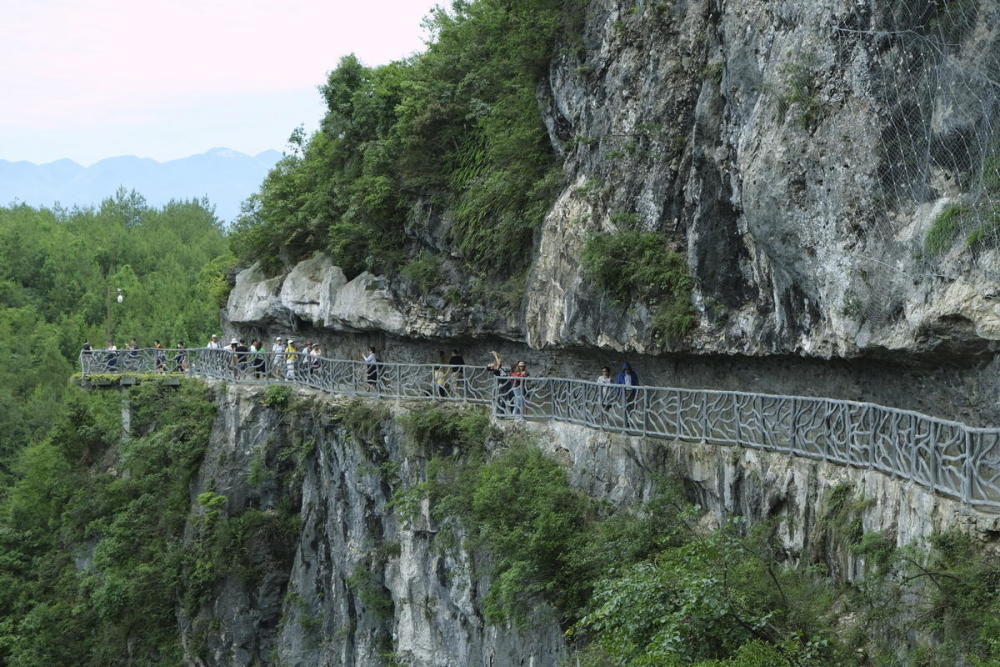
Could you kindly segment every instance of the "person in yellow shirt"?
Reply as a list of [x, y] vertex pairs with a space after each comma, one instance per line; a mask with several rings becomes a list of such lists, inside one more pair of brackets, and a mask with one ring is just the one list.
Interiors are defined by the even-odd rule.
[[294, 380], [295, 368], [298, 356], [297, 350], [294, 344], [294, 339], [289, 338], [284, 352], [286, 367], [286, 379]]

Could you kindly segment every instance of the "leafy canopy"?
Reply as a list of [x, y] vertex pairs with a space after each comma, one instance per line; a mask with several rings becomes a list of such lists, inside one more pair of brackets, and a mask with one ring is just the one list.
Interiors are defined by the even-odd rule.
[[376, 68], [364, 67], [353, 54], [342, 59], [321, 89], [328, 110], [319, 131], [307, 139], [299, 129], [291, 136], [291, 150], [267, 177], [259, 193], [250, 199], [234, 230], [233, 249], [242, 262], [260, 261], [273, 270], [318, 250], [326, 250], [350, 277], [364, 270], [392, 274], [423, 248], [409, 222], [445, 216], [449, 248], [471, 272], [502, 280], [525, 269], [534, 232], [554, 197], [561, 178], [540, 113], [536, 94], [556, 37], [573, 13], [581, 11], [578, 0], [481, 0], [477, 2], [454, 1], [450, 12], [439, 8], [426, 20], [431, 39], [426, 53]]

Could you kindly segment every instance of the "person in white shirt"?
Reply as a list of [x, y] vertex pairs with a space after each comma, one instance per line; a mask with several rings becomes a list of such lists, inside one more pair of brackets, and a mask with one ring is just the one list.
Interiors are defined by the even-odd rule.
[[367, 365], [367, 381], [370, 390], [376, 390], [378, 382], [378, 359], [374, 346], [369, 346], [368, 351], [363, 356], [363, 360]]
[[606, 413], [611, 407], [613, 400], [611, 385], [613, 381], [610, 368], [606, 366], [601, 369], [601, 374], [596, 378], [596, 382], [600, 385], [599, 395], [603, 414]]
[[272, 375], [276, 378], [282, 378], [284, 374], [284, 346], [282, 337], [276, 337], [271, 349], [271, 363]]
[[213, 334], [210, 339], [210, 341], [206, 344], [206, 348], [216, 350], [221, 348], [221, 344], [219, 341], [218, 336]]
[[310, 348], [308, 352], [309, 360], [308, 370], [311, 377], [313, 377], [317, 375], [320, 368], [320, 361], [321, 353], [319, 344], [315, 343]]

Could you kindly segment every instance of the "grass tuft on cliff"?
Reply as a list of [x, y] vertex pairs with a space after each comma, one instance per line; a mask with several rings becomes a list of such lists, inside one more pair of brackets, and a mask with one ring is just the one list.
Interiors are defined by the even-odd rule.
[[586, 242], [582, 256], [582, 265], [587, 276], [610, 300], [612, 304], [627, 307], [642, 303], [649, 307], [653, 315], [653, 327], [656, 334], [669, 342], [676, 342], [692, 331], [696, 324], [696, 312], [691, 301], [693, 283], [684, 254], [669, 249], [663, 236], [654, 232], [625, 231], [617, 233], [600, 233], [592, 235]]

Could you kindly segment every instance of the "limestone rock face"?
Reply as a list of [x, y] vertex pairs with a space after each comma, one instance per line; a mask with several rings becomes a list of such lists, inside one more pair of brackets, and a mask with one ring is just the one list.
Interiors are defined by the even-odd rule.
[[229, 294], [226, 311], [229, 322], [244, 324], [258, 324], [268, 322], [282, 323], [288, 319], [288, 311], [283, 307], [279, 296], [283, 281], [282, 277], [268, 278], [260, 269], [259, 265], [255, 264], [237, 275], [235, 285]]
[[[584, 348], [651, 354], [678, 352], [701, 355], [799, 356], [826, 359], [860, 357], [946, 359], [974, 363], [996, 351], [1000, 337], [1000, 255], [994, 245], [971, 251], [962, 237], [930, 254], [925, 247], [929, 232], [948, 205], [965, 205], [975, 196], [995, 142], [981, 134], [991, 127], [995, 90], [989, 76], [976, 76], [1000, 56], [1000, 7], [991, 2], [965, 15], [972, 21], [945, 40], [919, 26], [932, 24], [945, 3], [874, 4], [863, 3], [685, 0], [649, 3], [590, 0], [574, 44], [558, 47], [539, 95], [543, 118], [568, 180], [541, 227], [521, 307], [502, 314], [415, 293], [405, 282], [364, 274], [348, 282], [327, 259], [317, 256], [270, 281], [253, 269], [241, 274], [229, 305], [229, 317], [236, 325], [307, 323], [337, 331], [367, 331], [419, 337], [502, 337], [537, 349]], [[581, 252], [590, 234], [627, 230], [659, 232], [669, 248], [685, 255], [693, 279], [697, 326], [686, 338], [668, 343], [653, 336], [653, 304], [629, 307], [609, 303], [582, 274]], [[406, 222], [407, 234], [448, 254], [440, 220], [417, 206]]]
[[262, 273], [257, 265], [239, 273], [228, 300], [227, 317], [230, 323], [237, 326], [256, 325], [270, 325], [291, 327], [299, 322], [336, 331], [354, 331], [377, 330], [404, 335], [408, 329], [406, 319], [384, 287], [383, 280], [365, 271], [349, 282], [340, 268], [334, 265], [328, 257], [320, 253], [298, 264], [285, 274], [269, 278]]
[[[1000, 324], [998, 256], [995, 247], [975, 256], [958, 243], [929, 262], [922, 245], [938, 214], [972, 187], [990, 142], [975, 140], [976, 127], [987, 119], [979, 101], [996, 95], [970, 78], [1000, 52], [996, 6], [978, 13], [943, 60], [934, 60], [934, 34], [918, 35], [908, 21], [929, 20], [934, 6], [923, 12], [854, 3], [749, 1], [722, 5], [706, 0], [624, 5], [614, 0], [595, 0], [589, 5], [580, 49], [563, 49], [553, 64], [543, 98], [547, 106], [546, 121], [571, 183], [546, 218], [527, 296], [526, 340], [534, 347], [589, 345], [653, 352], [663, 347], [651, 337], [649, 312], [608, 309], [581, 278], [579, 249], [588, 233], [635, 228], [663, 232], [685, 251], [694, 277], [700, 327], [681, 347], [701, 353], [792, 354], [830, 358], [886, 351], [921, 355], [931, 351], [966, 357], [994, 350]], [[891, 34], [911, 30], [913, 39]]]
[[[258, 557], [259, 578], [231, 576], [221, 583], [194, 616], [181, 618], [189, 664], [216, 665], [278, 664], [356, 667], [383, 665], [391, 653], [406, 664], [433, 667], [530, 664], [555, 667], [567, 659], [566, 643], [554, 614], [542, 604], [523, 627], [486, 623], [482, 606], [490, 586], [486, 556], [467, 549], [460, 525], [448, 547], [435, 539], [441, 527], [430, 515], [426, 504], [412, 517], [389, 505], [394, 489], [405, 479], [409, 485], [423, 479], [425, 460], [409, 452], [399, 428], [389, 419], [384, 424], [384, 437], [363, 442], [333, 419], [337, 407], [309, 392], [298, 392], [297, 400], [304, 401], [296, 419], [264, 404], [264, 388], [231, 385], [219, 391], [220, 410], [194, 494], [210, 490], [226, 497], [226, 514], [235, 517], [251, 508], [271, 512], [297, 508], [298, 539], [280, 557], [266, 551], [267, 540], [246, 547]], [[292, 482], [279, 489], [280, 460], [303, 443], [310, 443], [290, 470]]]
[[325, 325], [329, 314], [333, 309], [340, 292], [347, 284], [346, 278], [341, 270], [332, 264], [329, 258], [321, 254], [317, 255], [296, 265], [285, 277], [282, 283], [279, 297], [283, 307], [298, 318], [321, 326]]
[[[461, 523], [432, 513], [426, 499], [411, 510], [392, 500], [397, 491], [425, 480], [427, 459], [407, 438], [394, 418], [406, 410], [397, 406], [381, 420], [380, 436], [358, 436], [341, 419], [339, 400], [296, 389], [294, 409], [267, 406], [267, 388], [229, 384], [216, 390], [219, 409], [210, 444], [191, 496], [210, 491], [225, 497], [224, 514], [233, 520], [249, 510], [286, 518], [269, 526], [295, 525], [292, 542], [281, 545], [274, 529], [256, 532], [242, 550], [253, 562], [236, 569], [203, 597], [198, 610], [179, 612], [187, 664], [203, 665], [280, 664], [365, 667], [385, 664], [387, 654], [416, 667], [523, 665], [550, 667], [566, 664], [570, 653], [554, 612], [539, 603], [523, 625], [493, 624], [485, 617], [484, 604], [491, 585], [489, 555], [469, 544]], [[829, 503], [835, 488], [850, 490], [863, 531], [878, 532], [897, 545], [925, 547], [931, 534], [957, 527], [989, 541], [1000, 531], [1000, 517], [969, 511], [960, 504], [885, 475], [776, 454], [731, 447], [627, 437], [556, 422], [516, 424], [500, 422], [500, 430], [529, 430], [541, 449], [563, 465], [572, 486], [619, 509], [649, 501], [665, 477], [679, 476], [688, 497], [706, 510], [706, 529], [738, 515], [753, 523], [773, 518], [789, 562], [823, 563], [837, 580], [850, 581], [864, 574], [864, 559], [850, 551], [827, 517]], [[185, 539], [193, 540], [201, 517], [192, 515]]]

